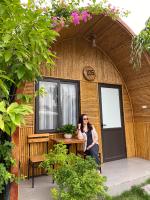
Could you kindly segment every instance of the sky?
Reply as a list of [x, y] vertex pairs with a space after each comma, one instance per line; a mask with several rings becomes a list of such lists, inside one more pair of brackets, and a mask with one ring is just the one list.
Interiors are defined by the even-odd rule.
[[120, 8], [124, 8], [130, 11], [131, 12], [127, 18], [123, 18], [123, 22], [124, 20], [128, 26], [132, 29], [135, 34], [137, 34], [144, 28], [146, 20], [150, 17], [150, 0], [109, 0], [109, 2], [115, 6], [119, 6]]
[[[130, 11], [131, 12], [127, 18], [124, 17], [123, 20], [132, 30], [135, 34], [137, 34], [144, 28], [146, 20], [149, 18], [150, 14], [150, 0], [108, 0], [110, 4], [111, 4], [120, 8], [123, 8]], [[21, 0], [21, 2], [27, 2], [27, 0]], [[52, 1], [50, 0], [45, 0], [49, 3], [48, 4]], [[85, 0], [85, 2], [88, 2], [90, 0]], [[101, 0], [96, 0], [99, 1]]]

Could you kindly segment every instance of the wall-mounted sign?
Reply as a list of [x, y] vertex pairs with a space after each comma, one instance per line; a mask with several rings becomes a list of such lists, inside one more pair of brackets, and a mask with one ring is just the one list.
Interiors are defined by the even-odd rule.
[[89, 81], [93, 81], [95, 79], [96, 75], [95, 70], [90, 66], [86, 66], [85, 68], [84, 66], [83, 72], [84, 78]]

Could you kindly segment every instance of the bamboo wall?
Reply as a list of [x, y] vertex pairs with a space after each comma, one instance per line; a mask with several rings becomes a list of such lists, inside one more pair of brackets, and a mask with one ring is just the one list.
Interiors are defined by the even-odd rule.
[[[102, 146], [101, 137], [100, 122], [101, 120], [100, 115], [99, 100], [98, 87], [98, 83], [102, 83], [117, 84], [122, 85], [123, 91], [123, 104], [124, 110], [125, 130], [127, 153], [127, 157], [131, 157], [135, 156], [136, 149], [135, 148], [135, 143], [133, 123], [133, 116], [132, 107], [126, 86], [123, 81], [121, 76], [111, 61], [100, 49], [91, 47], [91, 44], [81, 38], [74, 39], [70, 39], [63, 41], [59, 42], [55, 45], [54, 49], [57, 53], [56, 65], [53, 69], [49, 70], [42, 66], [42, 72], [43, 76], [48, 77], [52, 77], [64, 79], [76, 80], [80, 80], [80, 99], [81, 113], [87, 113], [91, 122], [95, 125], [99, 137], [100, 149]], [[27, 173], [28, 147], [27, 142], [27, 135], [35, 133], [34, 130], [34, 114], [28, 116], [26, 121], [26, 125], [20, 129], [19, 136], [19, 146], [20, 152], [19, 152], [21, 164], [21, 171], [25, 176]], [[92, 82], [86, 81], [82, 74], [82, 70], [86, 65], [90, 65], [95, 69], [96, 73], [96, 79]], [[24, 90], [24, 93], [29, 94], [34, 94], [34, 83], [26, 83]], [[35, 145], [32, 149], [33, 153], [43, 152], [43, 146], [39, 146]], [[57, 134], [50, 134], [50, 138], [59, 136]], [[33, 110], [35, 107], [35, 101], [32, 102]]]
[[[145, 70], [143, 69], [141, 69], [141, 74], [140, 72], [131, 83], [130, 81], [130, 93], [132, 96], [132, 102], [134, 102], [134, 106], [133, 107], [134, 111], [135, 131], [135, 136], [136, 152], [136, 156], [139, 157], [150, 160], [150, 98], [150, 83], [149, 81], [150, 73], [146, 72], [143, 76], [142, 72]], [[133, 85], [133, 81], [134, 81], [135, 85]], [[146, 106], [144, 109], [143, 106]], [[148, 64], [147, 67], [148, 68], [149, 68]]]

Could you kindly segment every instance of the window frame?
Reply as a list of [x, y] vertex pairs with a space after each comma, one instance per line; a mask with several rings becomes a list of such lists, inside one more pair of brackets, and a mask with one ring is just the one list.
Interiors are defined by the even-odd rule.
[[[36, 92], [39, 88], [39, 83], [40, 81], [47, 82], [54, 82], [58, 84], [58, 96], [57, 100], [58, 104], [58, 129], [61, 125], [61, 120], [62, 116], [61, 109], [61, 104], [60, 87], [61, 83], [64, 84], [74, 84], [76, 89], [76, 95], [77, 93], [76, 100], [77, 109], [76, 112], [76, 117], [77, 123], [80, 113], [80, 81], [76, 80], [64, 79], [55, 78], [47, 77], [43, 77], [43, 78], [38, 80], [35, 84], [35, 90]], [[38, 95], [35, 99], [35, 132], [38, 133], [58, 133], [60, 132], [55, 129], [51, 129], [39, 130], [39, 97]]]

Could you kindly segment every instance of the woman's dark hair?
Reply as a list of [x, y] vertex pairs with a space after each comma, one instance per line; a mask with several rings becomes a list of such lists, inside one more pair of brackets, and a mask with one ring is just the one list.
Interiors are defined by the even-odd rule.
[[[83, 132], [83, 120], [84, 116], [87, 116], [87, 114], [81, 114], [79, 118], [79, 124], [81, 124], [81, 132]], [[92, 124], [88, 122], [87, 125], [89, 131], [91, 131], [93, 129]]]

